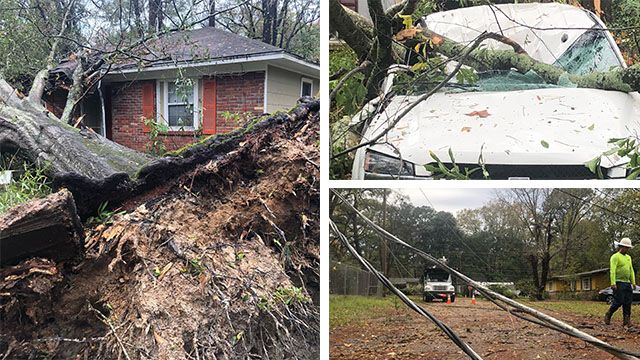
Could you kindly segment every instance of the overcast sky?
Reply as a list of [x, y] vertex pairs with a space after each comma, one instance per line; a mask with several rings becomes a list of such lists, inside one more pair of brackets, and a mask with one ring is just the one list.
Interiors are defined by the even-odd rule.
[[455, 215], [460, 210], [467, 208], [480, 208], [491, 200], [495, 198], [496, 194], [496, 189], [484, 188], [462, 188], [456, 189], [404, 188], [395, 190], [409, 197], [409, 201], [416, 206], [428, 205], [433, 207], [437, 210], [450, 212]]

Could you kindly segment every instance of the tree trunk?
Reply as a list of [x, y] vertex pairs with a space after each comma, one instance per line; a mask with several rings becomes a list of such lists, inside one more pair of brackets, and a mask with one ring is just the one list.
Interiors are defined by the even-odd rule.
[[529, 256], [529, 261], [535, 293], [534, 295], [537, 300], [543, 300], [543, 294], [540, 290], [540, 282], [538, 264], [538, 258], [534, 253]]
[[188, 147], [182, 152], [177, 152], [162, 158], [155, 159], [147, 155], [122, 146], [96, 134], [91, 129], [76, 129], [60, 121], [42, 107], [27, 100], [18, 98], [14, 91], [4, 80], [0, 79], [0, 99], [4, 99], [4, 104], [0, 103], [0, 152], [19, 153], [23, 157], [44, 167], [55, 188], [66, 187], [73, 193], [80, 216], [84, 218], [94, 214], [99, 205], [108, 200], [110, 206], [115, 206], [134, 195], [164, 184], [168, 180], [181, 175], [198, 164], [225, 155], [239, 145], [240, 139], [244, 134], [267, 129], [272, 123], [276, 124], [306, 116], [311, 112], [318, 111], [319, 101], [308, 101], [301, 104], [289, 114], [278, 114], [257, 124], [249, 123], [244, 127], [229, 133], [211, 137], [197, 146]]
[[[480, 71], [493, 70], [508, 70], [514, 68], [522, 74], [532, 70], [542, 77], [547, 83], [557, 84], [564, 78], [574, 83], [580, 88], [594, 88], [627, 92], [640, 91], [640, 63], [625, 69], [618, 69], [607, 72], [596, 72], [581, 76], [570, 74], [558, 67], [535, 60], [526, 54], [518, 54], [511, 50], [491, 50], [483, 49], [474, 51], [462, 62], [466, 65]], [[456, 57], [463, 52], [466, 46], [444, 37], [425, 28], [422, 33], [425, 37], [420, 40], [431, 40], [434, 45], [434, 51], [450, 58]]]
[[278, 0], [262, 0], [263, 27], [262, 32], [262, 41], [268, 44], [275, 45], [277, 38], [274, 38], [274, 30], [277, 23]]
[[37, 257], [47, 258], [57, 262], [74, 259], [79, 260], [83, 253], [83, 247], [84, 237], [81, 223], [77, 214], [75, 204], [71, 193], [64, 189], [41, 199], [35, 200], [11, 209], [0, 217], [0, 265], [13, 265], [26, 258]]
[[342, 6], [339, 0], [329, 0], [329, 7], [330, 15], [329, 19], [331, 32], [337, 32], [342, 39], [353, 49], [359, 59], [362, 60], [366, 59], [372, 46], [373, 28], [372, 24], [366, 19], [354, 12]]
[[136, 27], [136, 31], [139, 37], [142, 37], [144, 34], [144, 29], [142, 24], [140, 0], [132, 0], [132, 3], [134, 15], [134, 22]]
[[62, 123], [73, 125], [73, 115], [77, 104], [82, 97], [83, 89], [83, 71], [82, 60], [79, 55], [77, 58], [77, 65], [73, 72], [72, 79], [73, 82], [67, 96], [67, 100], [61, 117], [60, 119]]
[[[150, 156], [140, 153], [108, 140], [88, 129], [76, 129], [60, 121], [42, 107], [26, 99], [20, 99], [6, 82], [0, 78], [0, 96], [5, 102], [0, 104], [0, 152], [16, 153], [34, 163], [44, 167], [55, 185], [67, 185], [81, 203], [82, 213], [86, 209], [84, 205], [93, 203], [92, 199], [101, 199], [120, 191], [119, 186], [130, 178], [134, 178], [137, 171], [152, 160]], [[96, 193], [96, 189], [103, 189], [105, 193]]]
[[154, 32], [159, 31], [162, 27], [163, 17], [163, 13], [162, 0], [149, 0], [149, 31]]
[[215, 3], [216, 0], [210, 0], [209, 15], [208, 22], [208, 26], [211, 27], [215, 27], [216, 20], [215, 19], [216, 6]]
[[[473, 51], [464, 59], [463, 64], [480, 71], [516, 69], [520, 74], [533, 70], [549, 84], [557, 84], [563, 80], [567, 80], [582, 88], [592, 88], [627, 92], [640, 91], [640, 63], [624, 69], [617, 69], [607, 72], [596, 72], [585, 75], [573, 75], [556, 66], [540, 62], [523, 53], [519, 54], [511, 50], [493, 50], [482, 49]], [[387, 41], [388, 35], [387, 19], [376, 15], [378, 19], [382, 19], [384, 27], [378, 29], [372, 27], [370, 22], [342, 6], [338, 0], [330, 0], [330, 30], [338, 32], [347, 45], [354, 50], [360, 59], [371, 58], [379, 68], [385, 66], [388, 58], [386, 53], [378, 51], [376, 42]], [[449, 58], [456, 57], [463, 53], [467, 46], [442, 36], [427, 29], [423, 29], [422, 33], [417, 34], [414, 38], [406, 42], [407, 48], [412, 49], [416, 43], [430, 43], [433, 47], [433, 51]], [[373, 92], [372, 86], [379, 84], [379, 79], [369, 80], [369, 94]], [[379, 74], [383, 71], [373, 71], [372, 74]], [[374, 49], [375, 53], [369, 53], [369, 49]], [[380, 1], [368, 0], [373, 4]], [[373, 13], [379, 13], [374, 6]]]

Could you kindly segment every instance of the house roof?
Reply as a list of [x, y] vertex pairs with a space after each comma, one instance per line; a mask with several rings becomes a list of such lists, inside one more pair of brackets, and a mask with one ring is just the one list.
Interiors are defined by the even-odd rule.
[[243, 58], [247, 59], [260, 56], [283, 54], [314, 66], [315, 64], [285, 50], [263, 42], [213, 27], [205, 27], [198, 29], [176, 31], [162, 36], [139, 47], [137, 51], [137, 55], [149, 61], [140, 62], [136, 60], [129, 61], [117, 65], [113, 69], [139, 68], [141, 64], [145, 68], [151, 68], [173, 64], [177, 62], [187, 63], [202, 62], [224, 59]]
[[560, 275], [554, 276], [550, 278], [552, 279], [560, 279], [573, 278], [588, 275], [590, 275], [602, 273], [607, 273], [609, 270], [609, 268], [600, 268], [602, 269], [598, 269], [590, 271], [572, 274]]

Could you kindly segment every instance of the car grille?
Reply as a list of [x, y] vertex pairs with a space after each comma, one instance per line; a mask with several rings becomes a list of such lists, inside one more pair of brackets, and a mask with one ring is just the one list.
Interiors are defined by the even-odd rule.
[[435, 291], [445, 291], [447, 290], [447, 286], [443, 285], [434, 285], [433, 288]]
[[[588, 168], [583, 165], [493, 165], [489, 164], [484, 166], [489, 174], [490, 179], [496, 180], [513, 178], [546, 179], [598, 179], [597, 175], [592, 173]], [[479, 164], [457, 164], [463, 174], [466, 169], [470, 170], [478, 168]], [[470, 175], [470, 179], [484, 179], [482, 172], [479, 170]], [[454, 164], [448, 163], [443, 164], [448, 168], [452, 168]], [[602, 169], [603, 174], [606, 174], [606, 169]], [[431, 164], [437, 166], [438, 164]]]

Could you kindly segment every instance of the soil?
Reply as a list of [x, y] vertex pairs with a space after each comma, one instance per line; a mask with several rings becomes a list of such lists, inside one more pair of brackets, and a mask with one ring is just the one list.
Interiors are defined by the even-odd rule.
[[[546, 328], [515, 318], [487, 301], [479, 301], [476, 305], [472, 305], [470, 299], [458, 298], [452, 305], [439, 302], [419, 303], [452, 328], [484, 359], [614, 359], [615, 357], [584, 342]], [[397, 309], [376, 312], [368, 319], [360, 323], [332, 328], [330, 336], [330, 358], [334, 360], [359, 359], [469, 359], [449, 339], [444, 333], [428, 320], [421, 317], [398, 302]], [[619, 320], [615, 321], [609, 326], [604, 325], [601, 319], [596, 317], [544, 310], [549, 314], [571, 324], [579, 329], [614, 345], [633, 351], [640, 351], [640, 330], [635, 327], [628, 330], [623, 329]]]
[[[318, 146], [319, 114], [313, 113], [294, 127], [286, 122], [266, 131], [250, 133], [240, 142], [239, 147], [219, 159], [215, 159], [124, 204], [125, 214], [119, 214], [106, 224], [94, 225], [87, 230], [85, 259], [79, 264], [58, 264], [64, 278], [49, 293], [0, 299], [0, 359], [171, 359], [288, 358], [313, 359], [319, 356], [319, 154]], [[46, 274], [34, 273], [27, 281], [34, 281]]]

